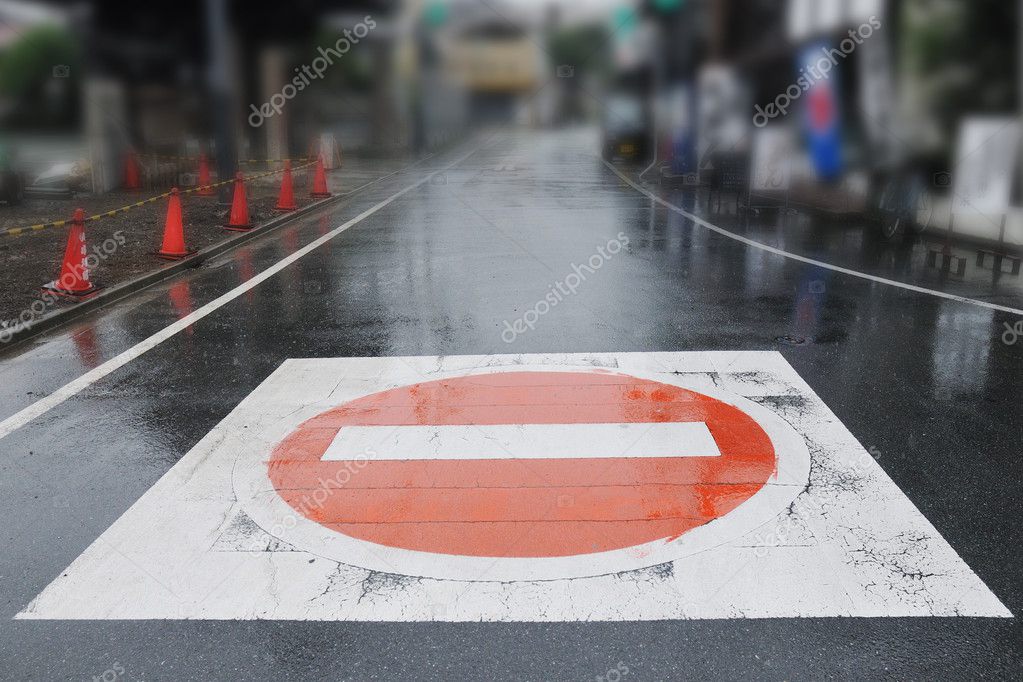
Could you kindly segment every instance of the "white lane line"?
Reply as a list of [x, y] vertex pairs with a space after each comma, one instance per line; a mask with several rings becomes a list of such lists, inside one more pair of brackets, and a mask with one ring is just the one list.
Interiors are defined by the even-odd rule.
[[399, 168], [387, 174], [358, 186], [346, 192], [339, 193], [342, 198], [347, 198], [362, 191], [363, 189], [376, 184], [401, 173], [406, 172], [432, 159], [437, 156], [437, 152], [427, 155], [405, 166]]
[[678, 206], [663, 199], [636, 183], [604, 159], [600, 160], [623, 181], [637, 191], [663, 206], [712, 231], [755, 248], [787, 258], [863, 279], [915, 292], [1023, 316], [1023, 310], [926, 288], [861, 272], [785, 251], [739, 235], [710, 223]]
[[721, 454], [705, 422], [667, 422], [663, 423], [612, 423], [453, 425], [343, 426], [322, 456], [323, 461], [365, 459], [376, 461], [586, 458], [584, 459], [634, 458], [717, 457]]
[[62, 403], [111, 373], [263, 282], [314, 250], [409, 192], [430, 181], [435, 176], [459, 164], [481, 148], [476, 147], [451, 163], [435, 171], [378, 203], [302, 248], [274, 264], [240, 285], [201, 307], [53, 392], [0, 422], [0, 440], [16, 430]]

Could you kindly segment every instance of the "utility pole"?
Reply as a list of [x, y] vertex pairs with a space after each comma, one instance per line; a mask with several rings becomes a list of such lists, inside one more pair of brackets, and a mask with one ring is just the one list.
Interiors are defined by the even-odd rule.
[[[208, 88], [212, 107], [218, 181], [223, 182], [234, 177], [237, 166], [234, 127], [234, 108], [231, 96], [229, 57], [228, 51], [230, 46], [227, 13], [227, 0], [206, 0], [206, 19], [208, 60]], [[218, 202], [223, 205], [230, 205], [232, 196], [232, 185], [228, 183], [220, 186], [218, 193]]]

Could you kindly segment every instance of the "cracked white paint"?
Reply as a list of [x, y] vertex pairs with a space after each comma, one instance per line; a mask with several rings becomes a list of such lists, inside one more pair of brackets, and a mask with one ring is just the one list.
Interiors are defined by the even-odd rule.
[[[247, 398], [20, 613], [17, 618], [96, 619], [257, 619], [419, 621], [544, 621], [837, 616], [1007, 616], [1011, 615], [780, 355], [768, 352], [704, 352], [387, 358], [288, 361]], [[755, 500], [702, 527], [705, 539], [699, 549], [655, 565], [576, 578], [500, 581], [484, 572], [475, 580], [436, 579], [377, 570], [309, 544], [318, 534], [273, 533], [252, 511], [258, 500], [278, 499], [267, 478], [247, 477], [264, 463], [271, 448], [305, 420], [345, 401], [390, 387], [488, 369], [572, 369], [603, 367], [716, 395], [729, 394], [784, 423], [804, 442], [809, 461], [800, 486], [791, 486], [788, 504], [752, 526], [728, 534], [726, 521]], [[293, 513], [295, 528], [323, 528]]]

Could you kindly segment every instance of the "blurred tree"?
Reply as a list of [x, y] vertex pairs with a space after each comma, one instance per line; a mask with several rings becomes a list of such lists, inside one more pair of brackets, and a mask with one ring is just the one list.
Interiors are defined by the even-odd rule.
[[[339, 58], [333, 57], [333, 64], [328, 67], [322, 78], [313, 81], [314, 85], [321, 82], [323, 88], [367, 92], [371, 91], [376, 77], [370, 51], [366, 49], [355, 49], [354, 47]], [[318, 47], [334, 49], [338, 40], [344, 37], [342, 33], [332, 29], [327, 29], [317, 32], [312, 46], [304, 52], [305, 63], [310, 63], [312, 59], [319, 55]]]
[[437, 0], [432, 0], [427, 3], [423, 9], [423, 20], [430, 28], [436, 28], [445, 24], [448, 20], [450, 12], [448, 5], [444, 2]]
[[902, 41], [905, 62], [912, 78], [918, 79], [923, 86], [924, 107], [939, 125], [945, 141], [950, 145], [962, 116], [987, 113], [1013, 113], [1017, 105], [1017, 34], [1019, 3], [1005, 0], [906, 0], [902, 17]]
[[575, 78], [588, 74], [603, 76], [608, 73], [610, 64], [609, 57], [610, 50], [608, 28], [602, 24], [591, 24], [560, 28], [550, 35], [548, 43], [548, 51], [555, 66], [566, 65], [573, 67]]
[[601, 23], [558, 28], [549, 34], [547, 51], [553, 64], [562, 93], [557, 117], [560, 122], [584, 119], [589, 98], [593, 97], [592, 92], [583, 97], [583, 84], [590, 75], [604, 81], [610, 72], [610, 35], [607, 27]]
[[0, 55], [0, 116], [5, 127], [41, 130], [65, 129], [76, 125], [79, 111], [79, 75], [80, 55], [75, 38], [71, 32], [58, 26], [44, 25], [25, 31], [18, 40]]

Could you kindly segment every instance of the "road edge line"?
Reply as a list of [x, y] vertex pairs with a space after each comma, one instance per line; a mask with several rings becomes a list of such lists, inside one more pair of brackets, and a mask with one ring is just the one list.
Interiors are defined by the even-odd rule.
[[839, 266], [782, 250], [737, 234], [715, 225], [692, 213], [658, 196], [635, 182], [605, 159], [599, 160], [623, 181], [635, 190], [659, 204], [679, 214], [704, 228], [754, 248], [780, 256], [840, 273], [914, 292], [978, 306], [1023, 317], [1023, 310], [970, 298], [889, 279]]

